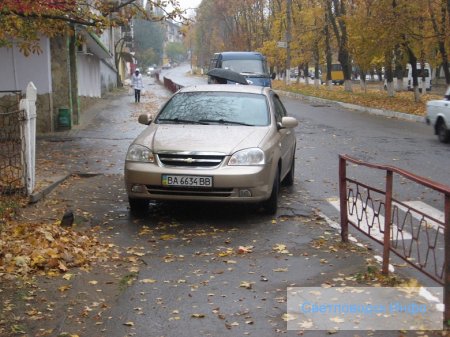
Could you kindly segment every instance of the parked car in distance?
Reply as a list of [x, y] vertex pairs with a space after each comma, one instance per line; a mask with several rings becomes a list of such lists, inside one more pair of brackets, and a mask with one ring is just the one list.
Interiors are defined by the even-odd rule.
[[439, 141], [446, 143], [450, 143], [450, 87], [448, 87], [443, 99], [439, 100], [434, 100], [426, 102], [426, 120], [427, 124], [432, 125], [434, 129], [434, 133], [438, 136]]
[[155, 76], [156, 72], [156, 68], [154, 67], [148, 67], [147, 71], [147, 75], [152, 77]]
[[125, 161], [125, 182], [131, 211], [138, 211], [147, 208], [150, 200], [207, 201], [258, 203], [269, 213], [276, 214], [280, 184], [283, 180], [288, 185], [292, 185], [294, 180], [296, 139], [293, 129], [299, 124], [294, 117], [289, 117], [278, 95], [268, 87], [212, 84], [183, 88], [173, 95], [163, 106], [154, 119], [145, 114], [139, 116], [139, 122], [149, 126], [130, 144]]
[[[258, 52], [236, 51], [229, 51], [225, 52], [215, 53], [210, 61], [210, 63], [208, 71], [217, 68], [227, 69], [238, 73], [246, 77], [248, 84], [258, 86], [264, 86], [271, 87], [271, 83], [272, 79], [275, 79], [275, 73], [271, 74], [269, 73], [269, 69], [266, 57], [262, 54]], [[212, 78], [208, 76], [208, 83], [212, 83]]]

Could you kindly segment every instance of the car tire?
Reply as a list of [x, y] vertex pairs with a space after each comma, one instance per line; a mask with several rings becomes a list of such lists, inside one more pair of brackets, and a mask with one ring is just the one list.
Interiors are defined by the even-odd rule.
[[283, 182], [285, 186], [292, 186], [294, 185], [295, 175], [295, 154], [292, 159], [291, 167], [289, 172], [288, 173], [285, 177]]
[[147, 210], [149, 205], [149, 201], [146, 199], [132, 198], [128, 198], [129, 202], [130, 212], [135, 213], [139, 213], [143, 212]]
[[447, 127], [444, 121], [440, 120], [440, 121], [437, 126], [436, 129], [439, 141], [443, 143], [449, 143], [450, 141], [450, 132]]
[[263, 207], [266, 213], [272, 215], [276, 214], [278, 206], [278, 197], [280, 185], [280, 174], [278, 168], [273, 183], [272, 191], [270, 196], [267, 200], [263, 202]]

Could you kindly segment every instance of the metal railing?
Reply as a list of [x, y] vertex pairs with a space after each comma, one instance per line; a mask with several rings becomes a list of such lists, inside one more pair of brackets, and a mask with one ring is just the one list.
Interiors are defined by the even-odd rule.
[[183, 86], [174, 82], [170, 79], [165, 77], [163, 77], [163, 82], [165, 87], [173, 93], [174, 93], [183, 87]]
[[[344, 242], [348, 242], [348, 225], [351, 225], [372, 239], [383, 245], [382, 273], [388, 274], [389, 270], [390, 253], [393, 253], [432, 279], [444, 286], [445, 320], [450, 319], [450, 195], [450, 187], [430, 180], [393, 166], [367, 163], [346, 155], [339, 155], [339, 178], [341, 237]], [[443, 202], [444, 218], [438, 219], [407, 202], [400, 200], [394, 192], [394, 174], [399, 176], [402, 180], [399, 184], [413, 183], [441, 196]], [[347, 177], [347, 163], [384, 173], [384, 189], [375, 187], [356, 179]], [[366, 174], [364, 179], [368, 180]]]

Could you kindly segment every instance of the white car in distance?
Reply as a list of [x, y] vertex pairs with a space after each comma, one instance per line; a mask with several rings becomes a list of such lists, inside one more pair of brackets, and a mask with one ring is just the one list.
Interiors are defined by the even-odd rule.
[[428, 101], [426, 105], [426, 123], [433, 126], [434, 132], [438, 137], [439, 141], [443, 143], [450, 143], [450, 87], [449, 85], [443, 99], [437, 100]]

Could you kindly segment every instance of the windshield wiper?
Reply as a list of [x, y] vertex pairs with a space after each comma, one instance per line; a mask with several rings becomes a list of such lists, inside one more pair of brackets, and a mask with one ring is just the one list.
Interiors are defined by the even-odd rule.
[[180, 124], [202, 124], [207, 125], [207, 123], [202, 121], [189, 120], [176, 118], [160, 118], [156, 121], [159, 122], [168, 122]]
[[231, 124], [249, 126], [254, 126], [254, 125], [241, 122], [236, 121], [232, 121], [223, 119], [202, 119], [198, 122], [212, 123], [227, 124]]

